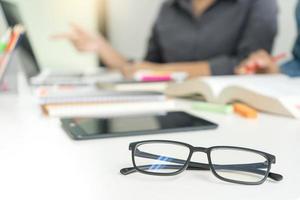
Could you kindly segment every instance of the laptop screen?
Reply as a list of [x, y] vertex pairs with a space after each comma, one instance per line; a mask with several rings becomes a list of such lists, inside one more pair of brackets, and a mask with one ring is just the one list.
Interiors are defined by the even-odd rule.
[[[24, 71], [28, 79], [39, 74], [40, 73], [40, 69], [37, 61], [32, 48], [30, 42], [26, 33], [25, 33], [20, 42], [18, 47], [17, 54], [18, 57], [21, 62]], [[21, 24], [24, 25], [18, 9], [17, 6], [12, 3], [7, 2], [0, 0], [0, 4], [2, 8], [4, 16], [8, 26], [11, 27], [17, 24]]]

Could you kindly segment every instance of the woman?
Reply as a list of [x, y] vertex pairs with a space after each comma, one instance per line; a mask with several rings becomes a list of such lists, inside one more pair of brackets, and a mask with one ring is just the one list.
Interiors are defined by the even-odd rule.
[[79, 51], [86, 52], [96, 52], [99, 56], [103, 63], [112, 69], [119, 69], [128, 77], [132, 76], [136, 70], [143, 69], [170, 71], [180, 71], [187, 72], [191, 77], [209, 75], [228, 75], [234, 73], [234, 68], [244, 59], [253, 52], [259, 49], [264, 49], [268, 52], [272, 50], [273, 43], [277, 30], [277, 5], [275, 0], [167, 0], [163, 5], [153, 28], [152, 34], [149, 41], [147, 54], [144, 62], [134, 63], [130, 62], [114, 49], [102, 35], [91, 35], [79, 27], [74, 24], [72, 32], [60, 35], [60, 37], [69, 39]]
[[290, 61], [286, 63], [281, 66], [278, 66], [275, 61], [274, 63], [274, 58], [267, 52], [263, 50], [254, 53], [237, 68], [237, 70], [236, 70], [238, 74], [244, 74], [247, 70], [244, 69], [249, 68], [253, 68], [253, 65], [257, 70], [253, 72], [260, 73], [282, 73], [288, 75], [292, 77], [299, 77], [300, 75], [300, 1], [298, 1], [298, 3], [296, 11], [296, 17], [298, 29], [298, 37], [295, 44], [293, 52], [293, 59]]

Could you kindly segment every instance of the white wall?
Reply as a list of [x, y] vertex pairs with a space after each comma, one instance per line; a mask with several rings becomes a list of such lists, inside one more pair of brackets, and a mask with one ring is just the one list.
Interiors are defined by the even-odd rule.
[[[109, 0], [109, 14], [110, 12], [109, 21], [110, 27], [109, 29], [111, 38], [113, 45], [125, 55], [131, 58], [136, 58], [141, 59], [144, 55], [150, 28], [157, 14], [157, 11], [164, 0]], [[291, 51], [296, 34], [295, 14], [295, 7], [297, 0], [278, 0], [280, 9], [279, 22], [279, 32], [274, 49], [274, 54], [284, 52], [289, 52]]]
[[49, 66], [53, 68], [64, 68], [77, 69], [79, 70], [88, 68], [90, 70], [96, 66], [96, 56], [79, 54], [68, 41], [54, 41], [50, 40], [50, 36], [56, 33], [67, 31], [70, 22], [75, 22], [80, 24], [90, 30], [96, 30], [98, 9], [97, 8], [97, 0], [9, 0], [9, 1], [18, 3], [26, 25], [28, 30], [29, 35], [34, 47], [34, 49], [42, 66]]
[[121, 53], [129, 58], [140, 59], [144, 56], [147, 44], [148, 38], [150, 34], [152, 25], [158, 13], [158, 11], [163, 0], [108, 0], [108, 21], [108, 29], [111, 41], [114, 47], [118, 49]]
[[295, 13], [296, 5], [298, 0], [278, 0], [279, 5], [280, 9], [279, 20], [279, 33], [275, 44], [274, 53], [275, 54], [283, 52], [291, 52], [292, 49], [297, 35], [297, 30], [295, 18]]

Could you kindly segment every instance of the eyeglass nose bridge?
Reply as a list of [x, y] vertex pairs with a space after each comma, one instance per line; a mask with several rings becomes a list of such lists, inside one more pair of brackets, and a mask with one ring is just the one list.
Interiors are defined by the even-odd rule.
[[202, 147], [194, 147], [193, 152], [198, 152], [207, 153], [207, 150], [209, 149]]

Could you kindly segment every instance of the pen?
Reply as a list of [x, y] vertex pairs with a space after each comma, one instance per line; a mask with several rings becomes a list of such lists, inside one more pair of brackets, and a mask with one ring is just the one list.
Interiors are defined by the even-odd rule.
[[275, 56], [272, 57], [272, 61], [274, 62], [278, 62], [287, 57], [287, 54], [286, 53], [283, 53], [279, 54]]

